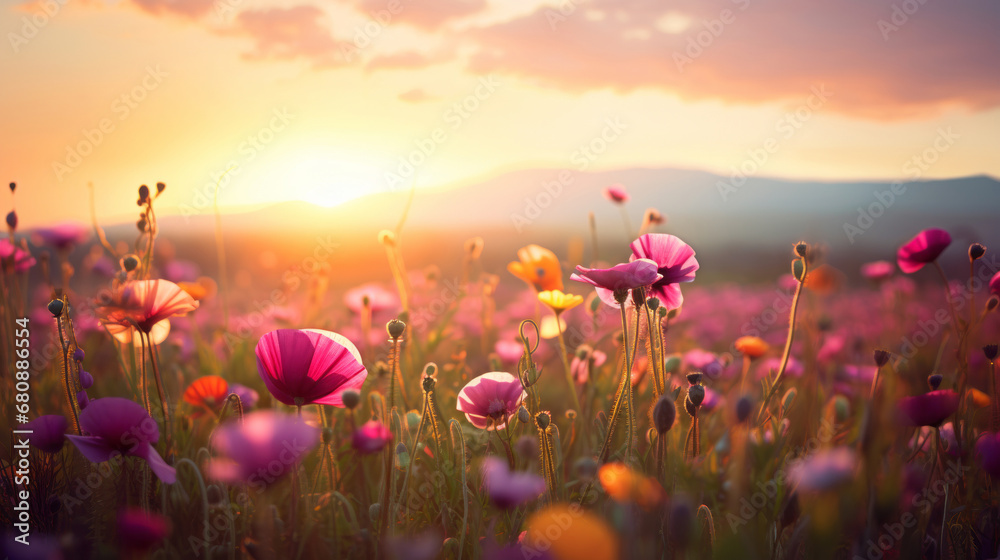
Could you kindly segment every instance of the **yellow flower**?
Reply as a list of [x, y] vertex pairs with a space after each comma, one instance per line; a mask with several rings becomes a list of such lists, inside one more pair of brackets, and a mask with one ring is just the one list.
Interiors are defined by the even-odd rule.
[[519, 261], [509, 263], [507, 268], [510, 273], [533, 286], [537, 291], [550, 290], [563, 290], [562, 272], [560, 262], [553, 252], [537, 245], [529, 245], [520, 249], [517, 254]]
[[573, 308], [583, 303], [583, 297], [578, 295], [566, 294], [559, 290], [542, 291], [538, 295], [539, 301], [546, 305], [551, 309], [557, 313]]

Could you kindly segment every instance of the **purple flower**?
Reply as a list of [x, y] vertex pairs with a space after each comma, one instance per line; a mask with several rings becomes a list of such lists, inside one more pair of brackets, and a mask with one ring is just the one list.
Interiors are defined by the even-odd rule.
[[228, 388], [230, 393], [235, 393], [240, 398], [241, 404], [244, 409], [249, 409], [254, 407], [257, 403], [259, 399], [258, 393], [253, 389], [244, 385], [236, 383], [230, 383]]
[[229, 483], [245, 482], [255, 489], [262, 489], [291, 472], [296, 466], [319, 442], [319, 429], [309, 425], [297, 417], [273, 411], [267, 410], [254, 412], [245, 416], [242, 424], [237, 422], [224, 424], [216, 429], [211, 438], [211, 445], [218, 456], [208, 464], [208, 474], [211, 478]]
[[482, 467], [485, 487], [488, 495], [493, 503], [498, 507], [504, 509], [510, 509], [534, 500], [540, 496], [546, 490], [545, 479], [532, 472], [511, 472], [506, 461], [494, 456], [485, 458]]
[[26, 271], [36, 264], [36, 260], [26, 251], [16, 247], [5, 237], [0, 239], [0, 264], [5, 265], [7, 260], [13, 256], [14, 268], [14, 272], [22, 272]]
[[81, 452], [89, 460], [96, 463], [105, 462], [119, 455], [129, 455], [141, 458], [147, 462], [155, 475], [164, 483], [171, 484], [176, 481], [176, 471], [163, 460], [153, 446], [159, 439], [159, 430], [157, 424], [149, 415], [142, 406], [130, 400], [116, 397], [107, 397], [93, 400], [79, 415], [80, 428], [89, 435], [70, 435], [66, 436]]
[[913, 273], [919, 270], [926, 264], [933, 263], [950, 244], [952, 240], [950, 235], [945, 230], [932, 228], [922, 231], [904, 245], [900, 247], [897, 253], [897, 262], [901, 270], [906, 273]]
[[819, 491], [830, 490], [853, 478], [858, 462], [856, 453], [849, 447], [840, 447], [832, 449], [819, 451], [803, 460], [795, 462], [789, 469], [789, 480], [801, 491]]
[[475, 378], [462, 388], [458, 396], [457, 409], [465, 413], [468, 420], [477, 428], [491, 430], [503, 429], [509, 417], [516, 413], [522, 401], [527, 395], [517, 377], [505, 372], [489, 372]]
[[168, 535], [170, 528], [169, 520], [161, 515], [155, 513], [147, 512], [137, 508], [128, 508], [119, 513], [117, 522], [118, 528], [118, 540], [124, 549], [132, 553], [144, 553], [150, 550], [158, 544]]
[[358, 452], [362, 454], [371, 454], [381, 451], [393, 438], [391, 431], [383, 424], [375, 420], [371, 420], [364, 424], [354, 432], [352, 439], [352, 447]]
[[614, 291], [619, 290], [630, 290], [650, 285], [662, 279], [662, 275], [658, 271], [658, 264], [654, 261], [643, 257], [626, 263], [622, 263], [606, 269], [590, 269], [580, 266], [576, 267], [577, 272], [572, 275], [571, 279], [595, 286], [597, 294], [604, 303], [617, 308], [618, 304], [614, 297]]
[[902, 398], [898, 403], [899, 410], [904, 421], [913, 426], [927, 426], [936, 427], [957, 410], [959, 405], [959, 396], [954, 390], [937, 390], [920, 395]]
[[662, 305], [669, 309], [679, 308], [683, 302], [679, 283], [692, 282], [695, 278], [695, 273], [699, 268], [699, 264], [695, 257], [695, 251], [678, 237], [667, 234], [644, 234], [631, 243], [633, 254], [630, 258], [632, 261], [645, 258], [654, 261], [662, 278], [654, 283], [647, 295], [659, 298]]
[[43, 229], [39, 229], [36, 233], [42, 242], [55, 248], [61, 250], [66, 250], [86, 240], [88, 236], [88, 228], [82, 224], [67, 222]]
[[39, 449], [46, 453], [56, 453], [62, 450], [64, 442], [64, 437], [68, 424], [67, 420], [61, 415], [44, 415], [38, 417], [24, 425], [22, 429], [33, 431], [29, 438], [30, 443]]
[[977, 441], [975, 447], [977, 456], [984, 470], [990, 474], [993, 478], [1000, 478], [1000, 432], [992, 433], [988, 432], [981, 435]]

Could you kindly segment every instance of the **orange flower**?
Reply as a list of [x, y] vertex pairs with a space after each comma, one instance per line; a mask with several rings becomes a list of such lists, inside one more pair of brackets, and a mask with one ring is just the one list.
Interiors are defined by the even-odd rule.
[[658, 482], [630, 468], [622, 463], [608, 463], [601, 467], [598, 473], [598, 477], [606, 492], [615, 500], [621, 502], [632, 502], [636, 503], [646, 510], [650, 510], [658, 505], [664, 497], [664, 491]]
[[993, 400], [986, 393], [974, 388], [972, 388], [967, 391], [967, 396], [977, 408], [984, 408], [990, 406]]
[[192, 297], [177, 285], [165, 279], [129, 281], [117, 289], [106, 304], [100, 307], [101, 320], [113, 335], [133, 328], [149, 334], [156, 324], [174, 316], [182, 316], [196, 309], [199, 305]]
[[553, 252], [537, 245], [529, 245], [518, 250], [519, 262], [510, 262], [507, 268], [509, 272], [518, 278], [530, 284], [538, 291], [563, 290], [562, 271], [560, 262]]
[[600, 518], [583, 510], [578, 504], [553, 504], [532, 514], [525, 523], [527, 528], [522, 544], [531, 552], [547, 551], [556, 560], [573, 560], [584, 558], [591, 560], [617, 560], [619, 547], [618, 537], [610, 527]]
[[737, 339], [734, 344], [736, 349], [743, 354], [751, 358], [758, 358], [764, 355], [770, 350], [770, 346], [761, 338], [752, 336], [744, 336]]
[[228, 383], [224, 378], [214, 375], [208, 375], [200, 378], [191, 383], [183, 394], [183, 400], [196, 408], [195, 415], [200, 415], [203, 411], [200, 409], [206, 409], [215, 412], [221, 407], [229, 393]]
[[827, 295], [839, 290], [843, 282], [843, 274], [835, 268], [827, 264], [823, 264], [809, 271], [805, 281], [805, 287], [816, 293], [823, 295]]
[[212, 278], [202, 276], [195, 282], [179, 282], [178, 286], [196, 301], [200, 301], [214, 296], [217, 291], [217, 284]]

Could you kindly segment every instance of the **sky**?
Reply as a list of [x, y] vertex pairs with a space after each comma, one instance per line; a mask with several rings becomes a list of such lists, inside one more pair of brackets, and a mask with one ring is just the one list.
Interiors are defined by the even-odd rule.
[[88, 221], [91, 189], [98, 219], [116, 220], [134, 213], [137, 186], [164, 181], [163, 213], [212, 212], [216, 192], [224, 212], [292, 199], [330, 206], [370, 193], [469, 184], [508, 171], [539, 167], [582, 171], [666, 167], [700, 169], [727, 175], [751, 159], [759, 176], [826, 180], [943, 178], [981, 174], [1000, 176], [1000, 73], [1000, 5], [994, 0], [674, 0], [447, 0], [428, 2], [409, 0], [1, 0], [0, 175], [19, 184], [13, 203], [26, 226], [66, 220]]

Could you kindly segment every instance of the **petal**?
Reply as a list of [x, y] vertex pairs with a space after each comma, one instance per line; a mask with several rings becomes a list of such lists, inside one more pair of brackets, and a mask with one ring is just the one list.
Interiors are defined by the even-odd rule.
[[168, 465], [151, 445], [146, 444], [138, 446], [129, 453], [130, 454], [144, 459], [149, 465], [154, 474], [163, 482], [167, 484], [172, 484], [176, 482], [176, 469]]
[[102, 438], [94, 436], [87, 436], [67, 435], [66, 437], [75, 445], [86, 458], [92, 462], [97, 463], [105, 462], [111, 459], [114, 451]]

